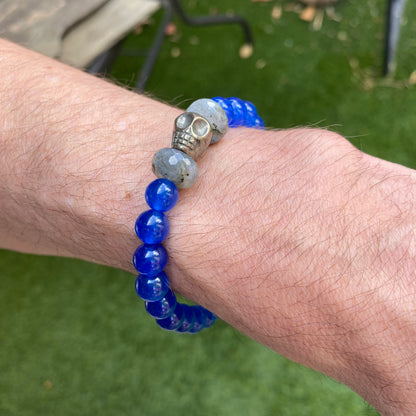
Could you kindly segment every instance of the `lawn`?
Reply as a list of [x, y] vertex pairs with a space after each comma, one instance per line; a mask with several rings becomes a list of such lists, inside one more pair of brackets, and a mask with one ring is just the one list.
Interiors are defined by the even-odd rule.
[[[30, 256], [3, 251], [0, 255], [0, 414], [5, 416], [72, 415], [169, 415], [226, 416], [377, 415], [375, 411], [351, 390], [328, 377], [289, 361], [251, 340], [223, 322], [197, 336], [182, 336], [161, 331], [146, 314], [134, 291], [134, 275], [76, 260]], [[183, 4], [191, 14], [237, 13], [249, 19], [256, 42], [253, 55], [245, 60], [238, 55], [242, 39], [240, 28], [233, 26], [194, 28], [177, 21], [163, 47], [146, 89], [154, 97], [184, 108], [198, 97], [237, 96], [254, 102], [269, 127], [288, 128], [304, 125], [324, 127], [341, 133], [366, 152], [416, 169], [416, 119], [413, 115], [416, 104], [415, 70], [416, 20], [409, 17], [416, 14], [416, 3], [408, 2], [399, 49], [396, 74], [388, 78], [382, 78], [382, 49], [386, 0], [340, 0], [333, 13], [324, 16], [321, 26], [303, 21], [291, 1], [207, 0], [184, 0]], [[115, 81], [132, 85], [143, 60], [139, 52], [148, 47], [161, 16], [159, 12], [150, 23], [129, 37], [111, 75]]]

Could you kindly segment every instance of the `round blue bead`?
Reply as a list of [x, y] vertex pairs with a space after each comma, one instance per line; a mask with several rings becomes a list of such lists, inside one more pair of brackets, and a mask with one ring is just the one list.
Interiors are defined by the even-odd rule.
[[166, 330], [171, 331], [175, 330], [181, 326], [185, 318], [185, 314], [181, 304], [177, 302], [175, 309], [172, 315], [171, 315], [167, 318], [161, 319], [157, 319], [156, 322], [160, 327]]
[[165, 212], [173, 208], [176, 204], [178, 200], [179, 194], [177, 186], [172, 182], [170, 180], [161, 178], [155, 180], [149, 184], [146, 190], [145, 195], [146, 200], [149, 206], [155, 210]]
[[234, 120], [234, 118], [233, 109], [231, 104], [226, 98], [222, 97], [215, 97], [211, 99], [216, 102], [222, 107], [226, 114], [228, 119], [228, 125], [231, 126]]
[[177, 303], [176, 297], [174, 293], [169, 289], [165, 296], [161, 299], [157, 301], [153, 302], [145, 301], [145, 307], [148, 313], [155, 318], [159, 319], [163, 319], [168, 317], [173, 314]]
[[164, 213], [153, 209], [151, 209], [142, 213], [137, 219], [135, 225], [135, 230], [137, 235], [144, 243], [151, 244], [156, 244], [160, 243], [167, 237], [170, 228], [168, 219]]
[[200, 332], [203, 328], [204, 330], [207, 320], [207, 318], [205, 314], [201, 308], [197, 306], [192, 306], [195, 318], [194, 322], [188, 331], [190, 333], [195, 333]]
[[256, 108], [253, 103], [252, 103], [249, 101], [244, 101], [244, 105], [246, 110], [247, 115], [251, 117], [256, 118], [258, 115], [258, 113]]
[[184, 311], [184, 319], [181, 325], [174, 331], [182, 333], [188, 332], [192, 325], [193, 325], [195, 318], [193, 310], [189, 305], [183, 304], [182, 303], [182, 307]]
[[133, 262], [134, 266], [139, 273], [146, 276], [153, 277], [159, 274], [165, 267], [167, 263], [168, 257], [167, 253], [165, 249], [162, 245], [158, 244], [143, 244], [136, 249], [133, 256]]
[[244, 104], [244, 101], [236, 97], [229, 97], [228, 100], [232, 107], [234, 116], [232, 124], [230, 124], [230, 127], [235, 127], [244, 125], [244, 124], [246, 117], [246, 112], [247, 114], [246, 108]]
[[159, 300], [165, 296], [169, 289], [169, 281], [168, 277], [165, 272], [161, 271], [158, 275], [154, 277], [150, 277], [142, 275], [138, 276], [135, 283], [135, 288], [138, 296], [145, 300], [154, 302]]
[[215, 322], [217, 318], [214, 314], [205, 308], [201, 306], [198, 306], [204, 313], [207, 319], [205, 324], [205, 328], [207, 328], [213, 325]]
[[258, 117], [257, 111], [255, 107], [252, 103], [248, 101], [244, 101], [244, 105], [246, 110], [246, 115], [245, 119], [244, 126], [249, 127], [255, 127], [256, 125], [256, 120]]
[[255, 120], [254, 125], [254, 127], [260, 129], [264, 129], [265, 125], [264, 122], [261, 117], [258, 116]]

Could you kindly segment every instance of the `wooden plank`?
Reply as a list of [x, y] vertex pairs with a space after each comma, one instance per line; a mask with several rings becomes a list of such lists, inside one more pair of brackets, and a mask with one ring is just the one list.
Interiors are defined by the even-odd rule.
[[0, 36], [47, 55], [61, 60], [69, 64], [83, 69], [100, 54], [115, 44], [136, 26], [150, 17], [154, 12], [160, 8], [160, 0], [0, 0]]
[[160, 0], [111, 0], [93, 14], [89, 19], [85, 20], [78, 24], [69, 31], [63, 39], [62, 50], [61, 54], [59, 58], [63, 61], [71, 65], [78, 67], [85, 67], [92, 62], [95, 57], [115, 44], [140, 23], [148, 19], [154, 12], [160, 8]]
[[54, 57], [59, 56], [61, 49], [61, 41], [64, 33], [76, 22], [82, 19], [107, 2], [108, 0], [2, 0], [0, 3], [0, 36], [47, 55]]

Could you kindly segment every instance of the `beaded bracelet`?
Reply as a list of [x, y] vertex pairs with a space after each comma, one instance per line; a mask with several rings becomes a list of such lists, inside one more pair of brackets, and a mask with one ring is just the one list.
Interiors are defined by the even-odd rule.
[[152, 170], [159, 179], [150, 183], [145, 192], [146, 201], [150, 208], [138, 217], [135, 224], [135, 230], [138, 237], [143, 243], [134, 252], [133, 263], [139, 274], [135, 283], [136, 292], [145, 302], [145, 308], [162, 329], [183, 333], [196, 333], [213, 325], [217, 317], [210, 311], [199, 305], [190, 305], [179, 303], [169, 284], [169, 279], [164, 270], [168, 260], [166, 249], [161, 244], [169, 232], [169, 222], [165, 213], [176, 205], [179, 195], [178, 188], [190, 188], [195, 182], [198, 175], [198, 168], [195, 160], [203, 154], [210, 144], [218, 142], [224, 135], [228, 127], [246, 127], [263, 128], [264, 124], [252, 103], [235, 98], [214, 97], [213, 99], [201, 99], [192, 103], [185, 112], [176, 118], [172, 140], [172, 147], [162, 149], [155, 154], [152, 164]]

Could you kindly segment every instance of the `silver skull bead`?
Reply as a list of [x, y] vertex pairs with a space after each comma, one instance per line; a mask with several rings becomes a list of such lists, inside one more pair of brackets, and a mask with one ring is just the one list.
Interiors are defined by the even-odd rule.
[[174, 130], [172, 140], [172, 148], [182, 151], [195, 160], [203, 154], [210, 144], [212, 137], [212, 129], [209, 123], [206, 119], [195, 113], [189, 112], [185, 112], [177, 117], [175, 121]]

